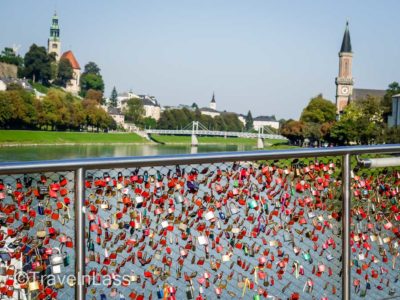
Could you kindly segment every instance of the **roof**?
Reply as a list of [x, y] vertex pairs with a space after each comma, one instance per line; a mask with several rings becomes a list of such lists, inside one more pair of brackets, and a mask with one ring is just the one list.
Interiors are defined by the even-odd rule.
[[205, 111], [209, 112], [220, 113], [220, 112], [211, 108], [207, 107], [202, 107], [204, 108], [200, 108], [200, 111]]
[[211, 103], [216, 103], [215, 98], [214, 92], [212, 98]]
[[108, 110], [108, 114], [113, 115], [123, 115], [120, 109], [115, 107], [109, 107]]
[[353, 100], [362, 99], [366, 98], [367, 96], [381, 98], [386, 94], [386, 90], [368, 89], [364, 89], [354, 88], [353, 91], [352, 98]]
[[72, 51], [69, 50], [69, 51], [64, 52], [61, 57], [61, 59], [67, 59], [70, 63], [73, 69], [81, 69], [79, 64], [74, 55]]
[[400, 97], [400, 94], [395, 94], [397, 95], [393, 95], [392, 97]]
[[348, 24], [348, 22], [346, 22], [346, 27], [345, 32], [343, 38], [342, 44], [340, 52], [347, 52], [351, 53], [352, 51], [350, 35]]
[[27, 79], [14, 78], [10, 78], [2, 77], [0, 79], [4, 84], [8, 85], [12, 84], [16, 84], [20, 85], [23, 89], [30, 91], [32, 91], [34, 90], [32, 86], [30, 84]]
[[256, 117], [252, 120], [255, 121], [273, 121], [277, 122], [276, 118], [274, 117], [276, 116], [259, 116], [257, 117]]
[[145, 98], [139, 98], [142, 100], [143, 104], [143, 105], [152, 106], [159, 106], [157, 102], [155, 100], [154, 102], [148, 98], [147, 97]]

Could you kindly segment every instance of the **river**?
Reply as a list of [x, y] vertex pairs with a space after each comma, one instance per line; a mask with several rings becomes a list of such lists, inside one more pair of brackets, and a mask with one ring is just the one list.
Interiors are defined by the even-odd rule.
[[203, 145], [193, 148], [189, 145], [149, 145], [137, 144], [125, 145], [121, 144], [119, 145], [57, 145], [51, 146], [47, 145], [41, 146], [20, 146], [0, 147], [0, 162], [23, 161], [51, 160], [70, 159], [96, 157], [112, 157], [135, 156], [149, 156], [158, 155], [179, 154], [196, 153], [213, 152], [242, 151], [255, 150], [256, 146], [246, 145]]

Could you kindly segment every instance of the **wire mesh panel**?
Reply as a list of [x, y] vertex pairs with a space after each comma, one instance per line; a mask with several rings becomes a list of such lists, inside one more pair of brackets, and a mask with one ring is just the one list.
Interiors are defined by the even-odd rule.
[[400, 298], [400, 265], [399, 250], [400, 228], [400, 199], [399, 195], [400, 175], [398, 170], [377, 169], [373, 174], [369, 169], [366, 173], [355, 174], [352, 179], [352, 228], [351, 232], [352, 272], [352, 298], [357, 299], [365, 297], [371, 299]]
[[0, 221], [1, 225], [0, 238], [0, 292], [3, 299], [59, 299], [74, 298], [74, 276], [75, 272], [74, 249], [74, 175], [70, 172], [61, 172], [57, 173], [27, 174], [0, 175]]
[[341, 298], [341, 184], [338, 169], [334, 162], [322, 159], [318, 161], [280, 161], [221, 163], [196, 165], [166, 166], [147, 168], [103, 170], [91, 170], [86, 172], [86, 269], [87, 299], [188, 299], [235, 298], [256, 299], [267, 298], [314, 299]]

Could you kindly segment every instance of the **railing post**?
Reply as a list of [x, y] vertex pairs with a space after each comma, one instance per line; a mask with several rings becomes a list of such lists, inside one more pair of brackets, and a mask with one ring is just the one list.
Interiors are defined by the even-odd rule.
[[75, 253], [76, 251], [75, 266], [76, 283], [75, 288], [75, 299], [80, 300], [85, 300], [85, 284], [84, 280], [85, 270], [85, 217], [83, 209], [84, 204], [85, 192], [85, 175], [84, 177], [85, 172], [83, 168], [78, 168], [80, 169], [75, 170]]
[[345, 154], [342, 159], [342, 212], [343, 216], [342, 217], [342, 300], [350, 300], [351, 294], [351, 279], [350, 256], [350, 228], [351, 218], [350, 214], [351, 204], [351, 189], [350, 185], [351, 173], [351, 165], [350, 154]]

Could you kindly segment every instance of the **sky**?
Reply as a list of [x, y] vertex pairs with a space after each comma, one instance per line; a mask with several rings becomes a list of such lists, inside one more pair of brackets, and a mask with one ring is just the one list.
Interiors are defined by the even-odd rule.
[[200, 107], [208, 106], [214, 91], [218, 109], [246, 114], [250, 109], [253, 116], [264, 115], [274, 115], [279, 119], [298, 118], [311, 98], [321, 93], [331, 101], [335, 100], [335, 78], [338, 72], [338, 54], [343, 36], [346, 20], [349, 20], [351, 39], [354, 54], [353, 73], [356, 88], [386, 89], [390, 82], [400, 81], [400, 49], [398, 12], [400, 8], [400, 0], [371, 1], [339, 0], [335, 1], [309, 0], [132, 0], [65, 0], [0, 0], [0, 50], [7, 46], [20, 45], [19, 53], [23, 56], [33, 42], [47, 47], [51, 18], [55, 10], [59, 16], [62, 51], [72, 50], [82, 68], [89, 61], [95, 61], [99, 66], [106, 85], [105, 96], [109, 96], [114, 85], [119, 93], [131, 90], [138, 94], [154, 95], [162, 105], [191, 104], [195, 101]]

